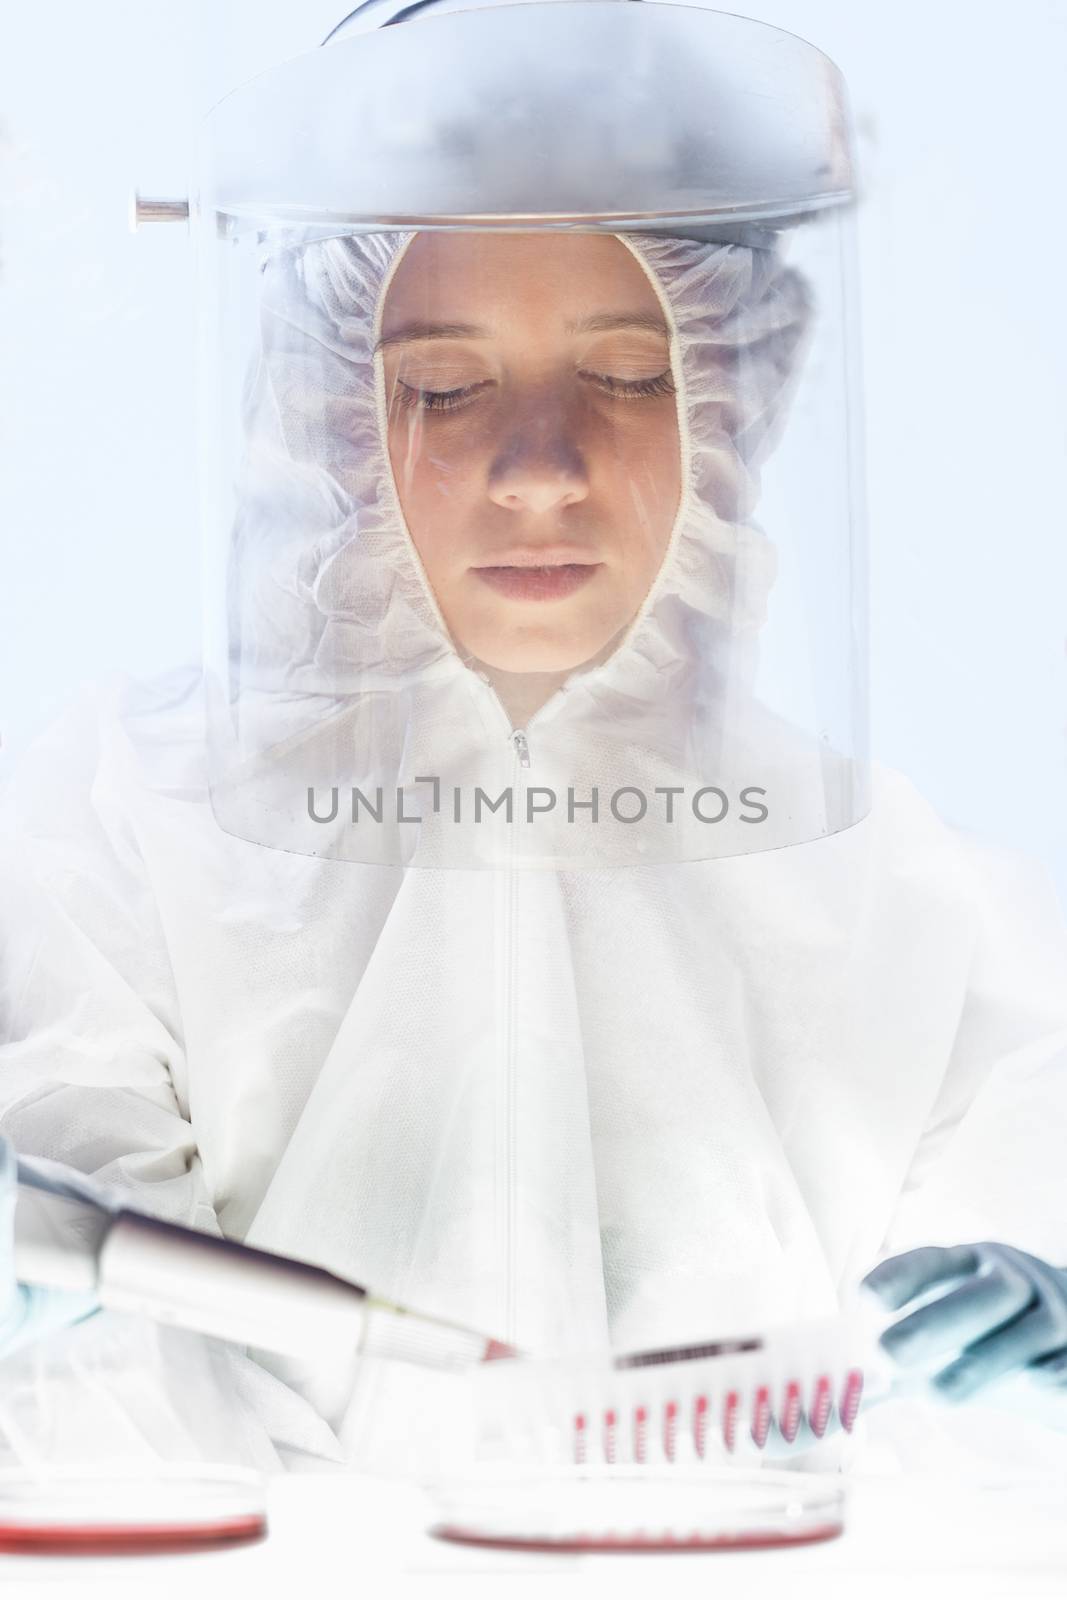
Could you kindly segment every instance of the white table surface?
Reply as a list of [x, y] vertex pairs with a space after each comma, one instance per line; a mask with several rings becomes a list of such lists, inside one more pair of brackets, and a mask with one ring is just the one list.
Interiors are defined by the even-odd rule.
[[909, 1600], [986, 1600], [1052, 1596], [1067, 1600], [1067, 1490], [1063, 1482], [976, 1489], [937, 1479], [859, 1480], [851, 1488], [845, 1535], [831, 1542], [775, 1551], [550, 1555], [460, 1546], [429, 1537], [434, 1508], [420, 1491], [402, 1484], [351, 1474], [289, 1474], [269, 1483], [270, 1536], [254, 1546], [176, 1556], [111, 1558], [0, 1556], [0, 1596], [134, 1594], [209, 1600], [284, 1595], [306, 1600], [314, 1596], [421, 1593], [446, 1596], [540, 1596], [671, 1594], [720, 1596], [868, 1600], [904, 1596]]

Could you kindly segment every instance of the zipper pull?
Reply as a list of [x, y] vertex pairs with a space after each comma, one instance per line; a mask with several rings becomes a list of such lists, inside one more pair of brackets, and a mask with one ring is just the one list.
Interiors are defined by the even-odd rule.
[[524, 768], [530, 768], [529, 748], [525, 730], [514, 730], [511, 736], [520, 764]]

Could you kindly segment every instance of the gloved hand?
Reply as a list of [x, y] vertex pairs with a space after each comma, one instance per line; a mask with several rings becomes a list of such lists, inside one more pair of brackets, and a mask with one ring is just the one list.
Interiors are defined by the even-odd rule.
[[[95, 1294], [21, 1285], [16, 1281], [14, 1269], [14, 1227], [17, 1196], [17, 1158], [9, 1140], [0, 1134], [0, 1359], [27, 1344], [52, 1332], [81, 1320], [100, 1308]], [[57, 1182], [49, 1186], [57, 1192], [73, 1192], [70, 1186]]]
[[[989, 1242], [966, 1246], [918, 1248], [885, 1260], [864, 1278], [863, 1285], [889, 1310], [902, 1310], [919, 1298], [924, 1302], [884, 1330], [879, 1343], [901, 1367], [933, 1367], [932, 1386], [936, 1393], [952, 1401], [964, 1401], [995, 1379], [1023, 1369], [1045, 1384], [1067, 1387], [1067, 1272], [1013, 1247]], [[937, 1289], [943, 1291], [933, 1299], [926, 1298]]]

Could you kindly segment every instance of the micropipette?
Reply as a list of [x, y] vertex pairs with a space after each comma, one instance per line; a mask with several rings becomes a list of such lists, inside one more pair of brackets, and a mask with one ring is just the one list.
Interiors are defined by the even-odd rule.
[[513, 1352], [493, 1339], [450, 1321], [410, 1310], [317, 1266], [264, 1251], [126, 1209], [103, 1196], [97, 1200], [72, 1188], [62, 1194], [26, 1158], [19, 1158], [14, 1250], [16, 1279], [25, 1284], [95, 1293], [103, 1309], [144, 1314], [167, 1324], [289, 1356], [351, 1357], [354, 1353], [384, 1356], [435, 1367], [460, 1367]]

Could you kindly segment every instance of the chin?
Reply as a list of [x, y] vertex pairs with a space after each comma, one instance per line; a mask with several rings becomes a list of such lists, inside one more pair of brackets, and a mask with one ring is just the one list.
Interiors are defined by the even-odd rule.
[[473, 653], [487, 665], [501, 671], [515, 673], [553, 673], [568, 672], [582, 665], [598, 652], [607, 641], [598, 635], [587, 640], [581, 640], [524, 642], [495, 638], [473, 643]]

